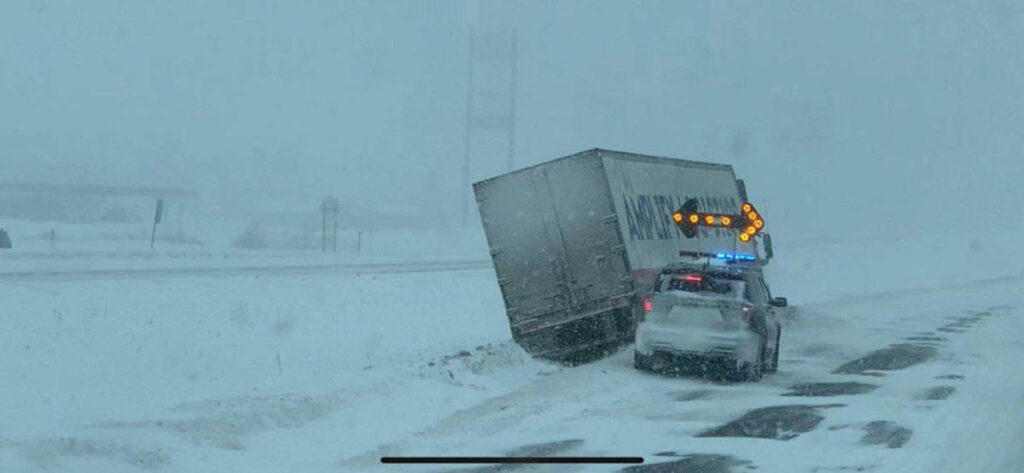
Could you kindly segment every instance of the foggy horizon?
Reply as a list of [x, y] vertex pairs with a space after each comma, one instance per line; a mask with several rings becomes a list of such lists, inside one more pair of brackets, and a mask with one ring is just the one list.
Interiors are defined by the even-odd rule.
[[[515, 28], [518, 39], [515, 168], [519, 168], [595, 147], [733, 165], [780, 239], [863, 232], [866, 219], [903, 234], [955, 215], [968, 215], [1003, 228], [1021, 228], [1003, 217], [1019, 198], [1024, 169], [1021, 123], [1024, 118], [1024, 17], [1020, 5], [1007, 1], [976, 7], [949, 2], [781, 3], [678, 2], [616, 3], [581, 9], [570, 3], [366, 2], [283, 4], [164, 2], [153, 4], [37, 1], [7, 3], [0, 11], [0, 181], [188, 188], [212, 202], [275, 201], [312, 209], [328, 193], [337, 196], [344, 206], [401, 208], [458, 225], [462, 198], [470, 196], [462, 184], [469, 29]], [[506, 172], [502, 150], [474, 145], [472, 182]]]

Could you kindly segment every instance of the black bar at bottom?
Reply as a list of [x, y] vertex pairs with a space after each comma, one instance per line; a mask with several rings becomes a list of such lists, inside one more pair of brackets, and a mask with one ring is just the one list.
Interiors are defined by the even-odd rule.
[[381, 463], [388, 464], [639, 464], [644, 462], [643, 457], [381, 457]]

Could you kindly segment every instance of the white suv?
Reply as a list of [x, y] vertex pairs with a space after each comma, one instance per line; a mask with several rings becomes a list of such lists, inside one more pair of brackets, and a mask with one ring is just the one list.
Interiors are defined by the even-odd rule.
[[781, 321], [776, 309], [787, 305], [786, 298], [772, 298], [758, 266], [736, 264], [721, 266], [693, 263], [678, 263], [664, 268], [656, 281], [651, 293], [642, 299], [643, 305], [636, 332], [635, 367], [639, 369], [656, 370], [700, 367], [706, 371], [710, 362], [718, 362], [734, 377], [745, 380], [758, 381], [764, 372], [775, 372], [778, 367], [779, 344], [781, 339]]

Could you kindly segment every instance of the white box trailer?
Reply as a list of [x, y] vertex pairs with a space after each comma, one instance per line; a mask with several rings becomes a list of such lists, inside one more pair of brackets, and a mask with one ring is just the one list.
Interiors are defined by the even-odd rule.
[[720, 228], [699, 228], [697, 238], [687, 239], [670, 217], [687, 199], [696, 198], [701, 211], [736, 215], [746, 198], [743, 182], [736, 179], [732, 166], [597, 149], [593, 149], [475, 183], [474, 190], [514, 340], [533, 356], [561, 359], [632, 338], [639, 294], [646, 291], [664, 265], [681, 260], [680, 252], [740, 252], [757, 255], [756, 244], [739, 242], [736, 231]]

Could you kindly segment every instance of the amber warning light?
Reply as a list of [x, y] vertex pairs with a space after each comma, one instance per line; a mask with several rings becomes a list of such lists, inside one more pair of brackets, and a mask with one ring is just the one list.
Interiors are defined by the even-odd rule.
[[741, 213], [735, 215], [699, 212], [697, 199], [688, 199], [681, 208], [672, 214], [673, 221], [680, 227], [687, 238], [694, 238], [697, 234], [696, 228], [699, 226], [737, 229], [739, 241], [746, 243], [750, 242], [764, 228], [765, 222], [752, 203], [746, 202], [741, 205]]

